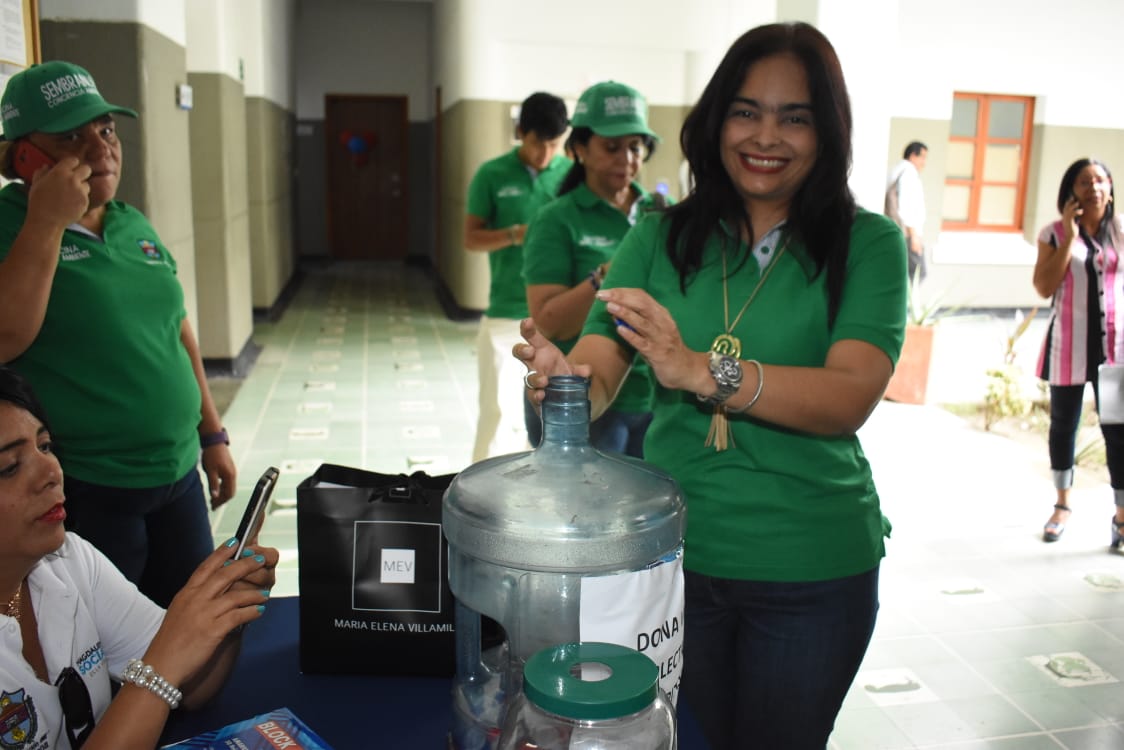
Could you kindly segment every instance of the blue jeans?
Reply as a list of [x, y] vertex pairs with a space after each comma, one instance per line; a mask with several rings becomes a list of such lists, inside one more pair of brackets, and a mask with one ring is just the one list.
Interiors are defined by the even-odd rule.
[[149, 488], [118, 488], [94, 484], [68, 477], [64, 481], [67, 514], [66, 527], [89, 541], [103, 553], [145, 594], [162, 607], [166, 607], [204, 558], [214, 550], [214, 544], [207, 511], [207, 502], [198, 470], [193, 467], [183, 478], [173, 484]]
[[811, 582], [766, 582], [720, 579], [686, 571], [684, 669], [681, 699], [685, 701], [713, 750], [752, 748], [784, 750], [824, 750], [842, 702], [860, 666], [874, 628], [878, 606], [878, 567], [865, 573], [840, 579]]
[[627, 413], [609, 409], [590, 425], [590, 438], [592, 445], [600, 451], [624, 454], [642, 460], [644, 438], [652, 419], [652, 413]]
[[[652, 420], [652, 413], [624, 413], [609, 409], [590, 425], [590, 442], [596, 448], [602, 451], [622, 453], [639, 459], [643, 458], [642, 451], [645, 434]], [[525, 400], [525, 423], [531, 448], [537, 448], [542, 440], [542, 420], [528, 400]]]
[[[1050, 423], [1048, 441], [1051, 468], [1057, 472], [1074, 468], [1077, 436], [1082, 410], [1085, 384], [1069, 386], [1050, 386]], [[1104, 439], [1107, 465], [1111, 487], [1116, 490], [1124, 489], [1124, 425], [1117, 424], [1109, 425], [1101, 424], [1100, 428]], [[1093, 384], [1095, 400], [1099, 411], [1099, 394], [1095, 378]]]
[[540, 444], [542, 440], [543, 426], [542, 418], [540, 414], [536, 412], [535, 408], [531, 403], [529, 399], [524, 398], [524, 419], [529, 443], [532, 449], [537, 448]]

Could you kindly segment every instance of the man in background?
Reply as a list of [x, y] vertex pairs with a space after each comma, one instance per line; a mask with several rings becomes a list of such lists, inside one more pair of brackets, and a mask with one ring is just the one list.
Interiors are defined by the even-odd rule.
[[896, 222], [902, 230], [905, 237], [908, 251], [908, 267], [910, 283], [923, 281], [927, 274], [927, 270], [924, 252], [923, 231], [926, 215], [923, 188], [920, 175], [927, 161], [927, 145], [918, 141], [912, 141], [905, 149], [902, 160], [891, 170], [887, 182], [884, 213]]
[[571, 163], [561, 153], [568, 124], [565, 104], [559, 97], [540, 92], [530, 95], [521, 105], [517, 131], [521, 144], [507, 153], [481, 165], [469, 185], [465, 226], [465, 246], [468, 251], [488, 253], [490, 272], [489, 305], [480, 322], [477, 344], [479, 375], [479, 416], [472, 461], [527, 449], [528, 445], [537, 446], [541, 438], [541, 425], [533, 412], [526, 414], [527, 405], [523, 393], [523, 365], [511, 355], [512, 347], [521, 341], [518, 322], [529, 315], [522, 273], [523, 258], [522, 243], [527, 224], [539, 207], [553, 198]]

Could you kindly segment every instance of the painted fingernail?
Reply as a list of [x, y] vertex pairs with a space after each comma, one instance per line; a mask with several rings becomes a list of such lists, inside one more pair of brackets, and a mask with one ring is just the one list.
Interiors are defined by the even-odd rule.
[[242, 553], [243, 558], [252, 556], [254, 553], [253, 551], [248, 549], [244, 549]]
[[233, 560], [228, 560], [223, 563], [223, 567], [226, 567], [232, 564]]
[[225, 542], [223, 546], [227, 548], [234, 547], [238, 542], [237, 537], [232, 537]]
[[260, 604], [262, 605], [257, 605], [257, 611], [260, 613], [264, 613], [265, 609], [265, 604]]
[[263, 597], [269, 598], [271, 593], [270, 590], [264, 589], [259, 591], [261, 593]]
[[258, 563], [263, 564], [265, 563], [265, 559], [263, 555], [259, 554], [253, 557], [254, 561]]

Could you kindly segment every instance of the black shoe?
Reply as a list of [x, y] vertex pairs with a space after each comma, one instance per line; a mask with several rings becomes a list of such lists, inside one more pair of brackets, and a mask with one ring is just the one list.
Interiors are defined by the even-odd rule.
[[[1045, 525], [1043, 533], [1043, 541], [1049, 543], [1055, 542], [1059, 540], [1065, 528], [1065, 522], [1061, 521], [1051, 521]], [[1072, 511], [1067, 505], [1056, 504], [1053, 506], [1056, 510], [1070, 512]]]
[[1112, 522], [1112, 529], [1110, 549], [1114, 551], [1124, 552], [1124, 521], [1116, 521], [1113, 515]]

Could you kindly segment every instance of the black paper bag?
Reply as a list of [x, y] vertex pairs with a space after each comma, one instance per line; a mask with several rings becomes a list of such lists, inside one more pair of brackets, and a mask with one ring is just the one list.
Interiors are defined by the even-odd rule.
[[454, 605], [448, 582], [448, 551], [441, 527], [442, 497], [454, 474], [431, 477], [423, 473], [388, 475], [324, 463], [297, 487], [300, 623], [300, 663], [302, 672], [432, 676], [451, 676], [454, 671]]

